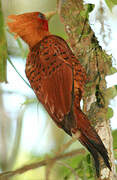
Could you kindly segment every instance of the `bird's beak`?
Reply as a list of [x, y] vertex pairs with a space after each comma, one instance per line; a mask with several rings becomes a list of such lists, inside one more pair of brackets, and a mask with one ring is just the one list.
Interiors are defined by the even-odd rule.
[[53, 11], [45, 13], [46, 19], [49, 21], [57, 12], [58, 11]]

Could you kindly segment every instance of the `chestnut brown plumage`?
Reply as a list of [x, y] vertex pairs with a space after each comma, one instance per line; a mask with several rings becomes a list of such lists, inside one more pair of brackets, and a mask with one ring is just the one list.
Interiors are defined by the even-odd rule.
[[51, 117], [58, 127], [63, 129], [66, 133], [70, 135], [80, 133], [78, 138], [81, 143], [87, 148], [94, 158], [97, 176], [99, 176], [100, 163], [99, 160], [99, 154], [101, 155], [104, 161], [106, 166], [111, 170], [108, 154], [106, 149], [103, 143], [93, 127], [91, 126], [90, 122], [85, 114], [81, 111], [80, 106], [80, 101], [82, 97], [86, 80], [86, 74], [84, 69], [80, 63], [76, 58], [65, 41], [60, 36], [51, 35], [48, 29], [48, 22], [46, 19], [44, 14], [37, 12], [27, 13], [19, 15], [12, 15], [8, 17], [14, 21], [12, 22], [8, 22], [9, 30], [17, 35], [15, 36], [19, 36], [29, 45], [30, 51], [27, 58], [26, 67], [26, 74], [31, 86], [35, 93], [38, 99], [43, 105]]

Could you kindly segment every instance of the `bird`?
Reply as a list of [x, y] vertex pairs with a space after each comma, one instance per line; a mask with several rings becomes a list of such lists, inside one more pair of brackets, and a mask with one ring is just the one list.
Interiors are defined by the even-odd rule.
[[15, 37], [19, 36], [21, 38], [28, 44], [29, 48], [29, 53], [27, 57], [26, 64], [25, 72], [31, 86], [37, 98], [41, 103], [57, 126], [62, 129], [70, 136], [76, 135], [76, 136], [81, 143], [91, 154], [94, 160], [97, 178], [100, 174], [100, 164], [99, 157], [101, 156], [107, 168], [111, 169], [110, 161], [107, 150], [104, 145], [100, 137], [93, 126], [91, 124], [88, 118], [82, 110], [81, 111], [80, 102], [84, 93], [84, 89], [87, 79], [86, 71], [79, 61], [75, 56], [65, 40], [61, 37], [50, 33], [48, 25], [48, 21], [46, 17], [43, 13], [39, 12], [29, 12], [24, 14], [14, 15], [9, 15], [8, 17], [9, 19], [8, 26], [11, 33], [14, 33]]

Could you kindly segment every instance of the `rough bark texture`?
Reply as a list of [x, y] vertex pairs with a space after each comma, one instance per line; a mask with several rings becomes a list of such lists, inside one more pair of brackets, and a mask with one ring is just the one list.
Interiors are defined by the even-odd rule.
[[109, 94], [111, 93], [106, 87], [106, 83], [105, 79], [106, 75], [112, 74], [112, 67], [111, 58], [101, 49], [95, 36], [88, 23], [88, 13], [94, 9], [92, 5], [83, 6], [83, 2], [80, 0], [58, 0], [58, 9], [61, 20], [64, 23], [66, 31], [68, 35], [69, 39], [68, 41], [74, 53], [86, 69], [88, 78], [88, 81], [86, 86], [84, 98], [83, 97], [84, 104], [84, 108], [83, 106], [84, 111], [88, 116], [88, 117], [96, 129], [101, 138], [105, 145], [108, 151], [112, 167], [111, 173], [107, 168], [104, 167], [103, 161], [101, 164], [101, 174], [99, 179], [109, 180], [113, 180], [117, 178], [116, 176], [114, 159], [113, 150], [113, 142], [110, 125], [109, 119], [111, 116], [111, 110], [108, 106], [109, 104], [110, 98]]

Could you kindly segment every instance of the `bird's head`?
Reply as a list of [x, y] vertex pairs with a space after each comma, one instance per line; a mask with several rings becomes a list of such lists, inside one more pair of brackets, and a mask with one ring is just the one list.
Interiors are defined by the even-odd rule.
[[11, 15], [7, 17], [13, 21], [8, 22], [8, 26], [11, 32], [15, 33], [15, 37], [19, 36], [31, 47], [32, 47], [42, 39], [46, 36], [50, 34], [48, 30], [48, 21], [45, 16], [45, 15], [39, 12], [33, 12], [29, 13], [26, 13], [18, 15]]

